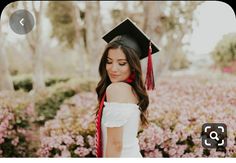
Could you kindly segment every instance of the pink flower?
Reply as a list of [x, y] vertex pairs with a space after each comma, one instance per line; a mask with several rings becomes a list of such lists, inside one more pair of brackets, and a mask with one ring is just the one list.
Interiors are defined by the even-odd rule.
[[90, 135], [88, 135], [87, 138], [88, 142], [91, 147], [95, 147], [95, 138]]
[[232, 73], [233, 71], [232, 67], [224, 67], [222, 71], [228, 73]]
[[148, 152], [146, 152], [144, 153], [145, 157], [149, 157], [154, 158], [163, 157], [161, 151], [160, 151], [156, 149], [156, 150]]
[[0, 138], [0, 144], [3, 144], [4, 142], [4, 140], [1, 136]]
[[169, 150], [168, 153], [170, 156], [174, 156], [177, 152], [176, 149], [173, 148]]
[[86, 148], [82, 147], [77, 147], [79, 148], [75, 148], [77, 149], [73, 152], [76, 154], [81, 157], [84, 157], [90, 153], [90, 150]]
[[62, 138], [64, 143], [69, 146], [70, 145], [74, 143], [74, 141], [71, 136], [70, 137], [67, 133], [67, 135], [63, 135]]
[[61, 152], [61, 156], [64, 157], [71, 157], [71, 156], [70, 152], [66, 149], [62, 151]]
[[21, 128], [18, 128], [17, 131], [18, 132], [25, 135], [26, 134], [26, 130]]
[[83, 136], [79, 135], [76, 137], [76, 144], [80, 146], [84, 146], [84, 140]]
[[11, 145], [17, 146], [17, 145], [19, 142], [19, 137], [17, 137], [13, 139], [11, 143], [13, 144]]

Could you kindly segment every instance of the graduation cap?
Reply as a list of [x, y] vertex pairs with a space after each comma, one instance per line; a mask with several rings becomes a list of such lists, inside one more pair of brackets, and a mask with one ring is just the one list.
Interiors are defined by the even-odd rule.
[[127, 18], [106, 34], [102, 37], [107, 43], [116, 42], [120, 43], [121, 45], [134, 49], [138, 55], [140, 60], [146, 57], [148, 57], [147, 70], [145, 83], [146, 85], [148, 90], [153, 89], [154, 89], [155, 85], [153, 72], [152, 59], [151, 55], [159, 51], [159, 50], [156, 44], [151, 41], [148, 37], [133, 21], [128, 18]]

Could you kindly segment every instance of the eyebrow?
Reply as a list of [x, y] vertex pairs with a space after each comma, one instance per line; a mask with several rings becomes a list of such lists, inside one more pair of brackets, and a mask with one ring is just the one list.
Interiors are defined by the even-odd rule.
[[[128, 61], [125, 59], [118, 59], [118, 61], [123, 61], [121, 60]], [[108, 59], [113, 60], [111, 58], [107, 57]]]

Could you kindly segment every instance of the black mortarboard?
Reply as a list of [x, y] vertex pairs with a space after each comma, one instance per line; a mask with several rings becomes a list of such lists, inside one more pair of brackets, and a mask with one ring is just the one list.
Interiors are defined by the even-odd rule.
[[150, 89], [154, 89], [155, 85], [153, 72], [152, 59], [151, 54], [153, 54], [159, 51], [158, 47], [154, 44], [138, 26], [128, 18], [127, 18], [119, 24], [109, 32], [103, 36], [103, 39], [108, 43], [115, 41], [123, 45], [124, 46], [131, 48], [135, 50], [139, 56], [140, 60], [146, 57], [148, 57], [147, 70], [145, 84], [147, 85], [147, 89], [150, 90]]
[[[107, 43], [115, 41], [117, 41], [125, 46], [129, 47], [135, 50], [140, 55], [139, 58], [142, 59], [148, 56], [148, 50], [150, 42], [150, 40], [146, 35], [139, 27], [135, 25], [135, 23], [128, 18], [127, 18], [119, 24], [109, 32], [103, 36], [103, 38]], [[151, 41], [152, 49], [152, 54], [153, 54], [159, 51], [158, 47], [152, 42]]]

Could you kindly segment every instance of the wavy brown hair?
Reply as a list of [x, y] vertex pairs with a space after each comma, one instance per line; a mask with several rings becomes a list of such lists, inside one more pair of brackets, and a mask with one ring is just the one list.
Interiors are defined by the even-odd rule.
[[[108, 43], [105, 49], [100, 62], [99, 67], [99, 72], [101, 79], [98, 83], [96, 89], [99, 104], [106, 90], [107, 86], [111, 84], [111, 82], [107, 73], [106, 68], [106, 67], [108, 52], [111, 49], [116, 49], [120, 48], [123, 52], [125, 54], [126, 58], [131, 70], [135, 73], [135, 78], [134, 82], [130, 83], [130, 84], [137, 95], [139, 99], [139, 103], [138, 103], [140, 111], [141, 111], [140, 120], [141, 118], [141, 123], [143, 126], [147, 126], [148, 124], [147, 116], [148, 112], [147, 113], [147, 108], [149, 104], [149, 100], [145, 86], [142, 77], [142, 73], [141, 64], [139, 58], [139, 54], [134, 50], [128, 47], [124, 46], [119, 43], [115, 41], [114, 42]], [[97, 106], [97, 110], [98, 112], [99, 105]]]

